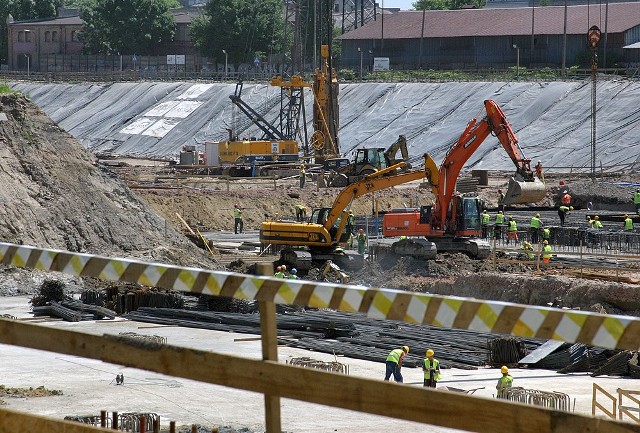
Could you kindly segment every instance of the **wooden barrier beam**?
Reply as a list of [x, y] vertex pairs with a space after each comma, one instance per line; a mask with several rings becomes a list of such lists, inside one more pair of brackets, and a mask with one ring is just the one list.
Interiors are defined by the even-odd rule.
[[96, 433], [100, 432], [111, 433], [114, 431], [106, 428], [102, 428], [76, 422], [50, 418], [38, 415], [28, 414], [8, 409], [0, 408], [0, 432], [10, 432], [14, 433], [23, 432], [69, 433]]
[[[78, 356], [198, 381], [308, 402], [411, 421], [476, 432], [495, 433], [497, 424], [502, 433], [571, 433], [578, 432], [601, 433], [640, 433], [640, 424], [630, 424], [493, 399], [480, 398], [462, 394], [351, 376], [282, 364], [276, 362], [257, 360], [137, 340], [121, 336], [99, 336], [0, 319], [0, 343]], [[38, 427], [32, 431], [52, 431]]]

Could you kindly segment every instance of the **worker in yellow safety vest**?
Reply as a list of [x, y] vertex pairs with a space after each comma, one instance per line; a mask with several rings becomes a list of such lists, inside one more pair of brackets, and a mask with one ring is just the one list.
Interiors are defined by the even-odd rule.
[[540, 218], [540, 214], [538, 213], [533, 217], [531, 218], [530, 227], [530, 237], [531, 241], [534, 245], [538, 243], [539, 232], [542, 225], [542, 222]]
[[234, 212], [234, 232], [235, 234], [242, 233], [243, 229], [243, 223], [242, 210], [240, 209], [238, 204], [236, 203], [233, 210]]
[[526, 241], [523, 241], [522, 246], [519, 248], [526, 254], [528, 259], [534, 259], [535, 257], [533, 246], [532, 244]]
[[283, 271], [282, 270], [282, 266], [277, 266], [276, 271], [274, 275], [274, 277], [279, 278], [285, 278], [285, 275]]
[[409, 352], [409, 346], [402, 346], [402, 348], [394, 349], [389, 353], [386, 359], [386, 371], [384, 380], [388, 381], [393, 374], [394, 380], [399, 383], [403, 383], [403, 378], [401, 373], [402, 363], [404, 358]]
[[486, 209], [482, 212], [481, 216], [481, 220], [482, 238], [486, 240], [488, 233], [488, 226], [490, 219], [490, 215], [488, 214]]
[[505, 217], [504, 212], [501, 210], [496, 214], [495, 218], [494, 235], [496, 239], [501, 239], [502, 237], [502, 232], [503, 226], [505, 222]]
[[633, 199], [634, 204], [635, 206], [636, 213], [640, 213], [640, 189], [637, 189], [634, 194]]
[[552, 249], [548, 241], [545, 240], [543, 243], [542, 256], [544, 264], [545, 263], [549, 263], [552, 256]]
[[438, 360], [434, 358], [434, 352], [431, 348], [426, 351], [426, 357], [423, 363], [422, 369], [424, 373], [424, 379], [423, 386], [425, 387], [436, 388], [436, 384], [440, 379], [440, 364]]
[[515, 217], [509, 217], [508, 219], [507, 238], [507, 242], [505, 243], [509, 244], [511, 239], [515, 241], [513, 242], [518, 242], [517, 228], [517, 224], [514, 218]]
[[506, 398], [506, 391], [512, 387], [513, 381], [513, 377], [509, 374], [509, 370], [507, 366], [502, 366], [501, 369], [502, 377], [498, 381], [498, 383], [496, 387], [497, 391], [497, 398]]
[[625, 214], [624, 226], [624, 230], [627, 231], [633, 231], [634, 227], [633, 224], [633, 220], [629, 217], [628, 213], [626, 216]]
[[603, 224], [599, 221], [599, 216], [595, 215], [594, 220], [592, 222], [592, 227], [595, 229], [601, 229], [603, 228]]

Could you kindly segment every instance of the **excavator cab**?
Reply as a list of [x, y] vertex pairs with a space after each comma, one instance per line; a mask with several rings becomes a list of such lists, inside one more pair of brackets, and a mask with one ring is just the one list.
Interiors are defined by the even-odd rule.
[[457, 206], [456, 231], [459, 232], [473, 230], [481, 230], [480, 213], [480, 203], [478, 197], [467, 197], [457, 196]]
[[362, 148], [357, 150], [355, 161], [355, 170], [358, 175], [365, 175], [387, 168], [387, 161], [385, 157], [385, 148]]

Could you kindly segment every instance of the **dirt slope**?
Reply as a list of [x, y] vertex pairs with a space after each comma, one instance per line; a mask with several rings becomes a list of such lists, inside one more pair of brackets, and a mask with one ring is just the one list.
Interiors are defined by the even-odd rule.
[[21, 95], [15, 94], [0, 95], [0, 111], [7, 120], [0, 120], [0, 192], [0, 239], [5, 242], [63, 249], [109, 256], [132, 257], [185, 265], [217, 267], [210, 259], [178, 233], [145, 203], [132, 194], [130, 190], [110, 172], [95, 165], [91, 154], [69, 134], [63, 131], [43, 112]]

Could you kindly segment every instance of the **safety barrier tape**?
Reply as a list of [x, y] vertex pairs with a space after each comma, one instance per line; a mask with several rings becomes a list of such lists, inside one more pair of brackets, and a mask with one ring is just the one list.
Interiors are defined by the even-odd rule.
[[48, 271], [56, 271], [82, 277], [88, 276], [111, 281], [122, 281], [186, 292], [307, 306], [365, 313], [372, 318], [396, 320], [454, 328], [557, 340], [573, 343], [577, 342], [604, 348], [638, 350], [640, 343], [640, 319], [635, 317], [610, 315], [484, 300], [409, 292], [390, 289], [320, 283], [311, 281], [282, 279], [200, 269], [93, 255], [4, 243], [0, 243], [0, 260], [2, 264]]

